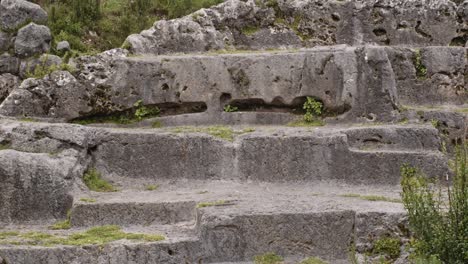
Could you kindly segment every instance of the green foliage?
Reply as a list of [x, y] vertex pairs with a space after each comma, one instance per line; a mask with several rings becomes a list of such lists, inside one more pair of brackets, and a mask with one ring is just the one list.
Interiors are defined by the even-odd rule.
[[422, 62], [421, 53], [422, 52], [418, 49], [415, 51], [414, 64], [416, 71], [416, 76], [421, 79], [425, 79], [427, 74], [427, 69]]
[[347, 194], [341, 195], [342, 197], [353, 198], [359, 198], [364, 200], [373, 201], [381, 201], [397, 203], [401, 203], [402, 201], [399, 199], [389, 198], [384, 196], [372, 195], [364, 195], [349, 193], [351, 194]]
[[36, 245], [44, 246], [63, 245], [83, 246], [84, 245], [104, 245], [111, 242], [124, 239], [154, 242], [164, 240], [166, 237], [159, 235], [145, 234], [131, 233], [127, 233], [121, 230], [120, 226], [110, 225], [102, 226], [92, 228], [84, 232], [74, 233], [68, 236], [60, 236], [39, 232], [19, 233], [15, 232], [16, 235], [10, 235], [6, 237], [10, 240], [0, 240], [0, 244]]
[[468, 179], [467, 150], [468, 144], [465, 143], [457, 147], [455, 159], [453, 165], [454, 174], [452, 187], [447, 187], [444, 194], [428, 181], [420, 171], [413, 167], [406, 165], [401, 167], [402, 180], [401, 184], [403, 189], [402, 196], [404, 205], [408, 213], [410, 227], [414, 234], [415, 240], [413, 246], [416, 250], [416, 254], [420, 256], [425, 256], [436, 257], [445, 263], [457, 264], [468, 263]]
[[373, 252], [372, 253], [376, 255], [382, 255], [387, 257], [392, 260], [393, 260], [397, 259], [400, 255], [400, 247], [401, 243], [399, 239], [397, 238], [385, 237], [379, 239], [374, 242]]
[[255, 130], [247, 128], [241, 131], [234, 131], [232, 128], [223, 126], [200, 127], [191, 127], [185, 126], [187, 127], [179, 127], [172, 129], [172, 132], [177, 133], [205, 133], [210, 135], [216, 137], [229, 141], [233, 141], [236, 134], [237, 135], [253, 132]]
[[38, 79], [43, 78], [47, 75], [51, 74], [52, 72], [59, 71], [63, 71], [74, 72], [75, 70], [73, 67], [67, 64], [55, 65], [47, 65], [46, 60], [45, 60], [40, 64], [35, 67], [33, 72], [27, 72], [26, 74], [26, 78], [36, 78]]
[[134, 115], [136, 119], [140, 121], [144, 118], [159, 116], [160, 110], [158, 107], [148, 107], [143, 105], [143, 101], [142, 100], [138, 100], [134, 105], [135, 109], [136, 107]]
[[[128, 35], [140, 32], [145, 29], [150, 28], [155, 21], [162, 18], [174, 18], [183, 16], [191, 13], [199, 9], [221, 3], [223, 0], [65, 0], [61, 1], [49, 0], [36, 0], [33, 2], [39, 2], [48, 12], [49, 16], [48, 25], [54, 37], [54, 43], [65, 40], [69, 42], [72, 49], [81, 53], [85, 53], [98, 51], [102, 51], [113, 48], [120, 47]], [[128, 43], [123, 48], [130, 48]]]
[[70, 209], [67, 213], [67, 219], [63, 221], [60, 221], [51, 226], [50, 229], [55, 230], [63, 230], [70, 229], [71, 227], [71, 211]]
[[96, 199], [90, 198], [80, 198], [80, 201], [88, 203], [95, 203], [96, 201]]
[[90, 190], [98, 192], [113, 192], [117, 190], [109, 183], [103, 179], [101, 175], [96, 169], [92, 168], [87, 171], [83, 176], [83, 180], [85, 184]]
[[148, 191], [153, 191], [158, 189], [159, 187], [159, 185], [149, 185], [145, 186], [145, 189]]
[[318, 258], [314, 257], [310, 257], [306, 259], [304, 259], [304, 260], [299, 263], [301, 264], [326, 264], [328, 263]]
[[305, 102], [303, 106], [303, 108], [306, 112], [303, 118], [305, 122], [309, 123], [314, 121], [316, 117], [317, 117], [321, 116], [322, 112], [323, 104], [310, 97], [307, 97]]
[[214, 206], [225, 205], [227, 202], [223, 200], [218, 200], [220, 201], [208, 202], [204, 202], [198, 203], [196, 207], [199, 208], [209, 207]]
[[223, 112], [237, 112], [239, 110], [238, 107], [233, 106], [229, 105], [225, 105], [227, 106], [224, 106], [223, 110], [225, 111]]
[[282, 257], [277, 255], [274, 253], [266, 253], [266, 254], [254, 257], [254, 263], [257, 264], [278, 264], [282, 263], [283, 259]]

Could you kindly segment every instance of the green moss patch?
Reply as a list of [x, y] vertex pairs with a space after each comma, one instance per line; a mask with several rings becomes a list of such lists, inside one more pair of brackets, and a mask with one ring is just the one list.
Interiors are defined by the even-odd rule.
[[209, 127], [178, 127], [171, 130], [171, 132], [176, 133], [205, 133], [218, 138], [229, 141], [234, 141], [234, 137], [237, 135], [248, 133], [255, 131], [256, 130], [247, 128], [246, 129], [239, 131], [234, 131], [232, 128], [223, 126], [213, 126]]
[[282, 263], [284, 259], [280, 256], [274, 253], [265, 253], [267, 254], [256, 256], [254, 258], [254, 263], [257, 264], [278, 264]]
[[207, 207], [218, 206], [227, 204], [227, 201], [223, 200], [218, 200], [220, 201], [208, 202], [204, 202], [198, 203], [196, 207], [199, 208], [203, 208]]
[[403, 202], [399, 199], [386, 197], [385, 196], [371, 195], [364, 195], [349, 193], [351, 194], [347, 194], [341, 195], [341, 197], [354, 198], [358, 198], [363, 200], [374, 201], [382, 201], [395, 203], [399, 203]]
[[329, 262], [326, 262], [320, 259], [321, 258], [314, 257], [310, 257], [306, 259], [305, 259], [299, 263], [302, 264], [326, 264]]
[[83, 176], [83, 180], [85, 184], [90, 190], [98, 192], [112, 192], [117, 191], [110, 183], [103, 179], [102, 178], [101, 174], [95, 169], [89, 169]]
[[125, 239], [130, 240], [134, 240], [150, 242], [154, 242], [164, 240], [165, 236], [153, 234], [127, 233], [121, 230], [120, 226], [110, 225], [106, 225], [92, 228], [84, 232], [73, 233], [73, 234], [66, 236], [61, 236], [39, 232], [32, 232], [24, 233], [10, 232], [12, 235], [2, 236], [0, 232], [0, 244], [29, 245], [47, 246], [62, 245], [82, 246], [85, 245], [104, 245], [116, 241]]

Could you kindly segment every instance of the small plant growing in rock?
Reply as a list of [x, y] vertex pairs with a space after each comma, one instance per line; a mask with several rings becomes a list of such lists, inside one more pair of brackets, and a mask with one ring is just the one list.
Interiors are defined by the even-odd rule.
[[414, 60], [414, 64], [416, 71], [416, 76], [420, 79], [425, 79], [427, 74], [427, 69], [422, 62], [421, 53], [420, 49], [416, 50]]
[[210, 207], [214, 206], [218, 206], [227, 204], [228, 203], [224, 200], [218, 200], [220, 201], [208, 202], [202, 202], [198, 203], [196, 207], [199, 208]]
[[433, 184], [417, 169], [408, 165], [402, 166], [401, 170], [402, 180], [401, 184], [403, 189], [402, 198], [404, 205], [408, 213], [410, 228], [414, 235], [415, 242], [411, 245], [415, 248], [415, 254], [425, 259], [438, 259], [444, 263], [450, 263], [457, 264], [468, 263], [468, 245], [467, 241], [468, 227], [468, 177], [467, 154], [468, 144], [464, 142], [462, 145], [457, 146], [455, 159], [452, 165], [454, 173], [452, 187], [448, 186], [444, 194]]
[[135, 109], [135, 113], [134, 114], [135, 118], [141, 121], [144, 118], [152, 116], [156, 116], [159, 115], [160, 111], [161, 110], [157, 107], [153, 107], [151, 108], [143, 105], [143, 101], [142, 100], [138, 100], [134, 105]]
[[254, 263], [257, 264], [280, 264], [284, 261], [283, 257], [279, 256], [274, 253], [265, 253], [267, 254], [256, 256], [254, 258]]
[[98, 192], [113, 192], [117, 190], [108, 182], [103, 179], [102, 178], [101, 174], [95, 169], [89, 169], [83, 176], [83, 180], [85, 184], [90, 190]]
[[305, 122], [312, 123], [317, 117], [321, 116], [322, 112], [323, 105], [321, 102], [317, 101], [313, 98], [309, 97], [307, 97], [305, 102], [303, 106], [303, 108], [306, 112], [303, 118]]
[[233, 106], [229, 105], [227, 105], [223, 107], [225, 113], [226, 112], [237, 112], [239, 110], [238, 107]]
[[374, 242], [374, 247], [372, 253], [376, 255], [381, 255], [386, 257], [391, 260], [393, 260], [397, 259], [400, 255], [400, 246], [401, 244], [400, 239], [396, 238], [386, 237], [382, 238], [381, 238]]
[[158, 189], [159, 187], [159, 185], [148, 185], [144, 188], [148, 191], [153, 191]]

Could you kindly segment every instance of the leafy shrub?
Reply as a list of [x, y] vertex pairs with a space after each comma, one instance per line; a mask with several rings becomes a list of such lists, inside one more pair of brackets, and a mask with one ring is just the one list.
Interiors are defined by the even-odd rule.
[[322, 113], [323, 104], [320, 102], [310, 97], [307, 97], [306, 100], [305, 104], [304, 102], [303, 108], [306, 112], [304, 115], [304, 121], [307, 122], [313, 122], [317, 116], [318, 118]]
[[467, 148], [468, 144], [464, 143], [457, 147], [455, 160], [452, 165], [454, 172], [453, 183], [452, 187], [448, 187], [444, 193], [422, 175], [420, 171], [413, 167], [406, 165], [401, 168], [402, 180], [401, 184], [403, 189], [402, 196], [403, 202], [405, 207], [408, 212], [410, 227], [414, 233], [415, 241], [412, 246], [416, 249], [416, 254], [428, 259], [440, 259], [443, 263], [457, 264], [468, 263], [468, 181]]

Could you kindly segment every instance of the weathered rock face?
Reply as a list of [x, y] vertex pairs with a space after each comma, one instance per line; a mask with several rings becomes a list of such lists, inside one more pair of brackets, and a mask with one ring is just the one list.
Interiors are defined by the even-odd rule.
[[291, 47], [311, 47], [321, 45], [334, 45], [338, 44], [361, 45], [367, 44], [390, 45], [429, 46], [466, 45], [468, 25], [458, 20], [459, 16], [464, 17], [465, 12], [464, 3], [459, 6], [448, 0], [426, 0], [423, 5], [417, 0], [403, 1], [391, 0], [379, 1], [375, 0], [365, 1], [310, 0], [306, 1], [250, 1], [229, 0], [219, 6], [198, 11], [192, 15], [169, 21], [162, 20], [155, 23], [153, 27], [140, 33], [129, 36], [127, 42], [131, 47], [131, 51], [136, 54], [163, 54], [177, 52], [200, 52], [211, 50], [234, 48], [241, 49], [261, 49]]
[[19, 30], [15, 40], [15, 53], [20, 57], [27, 57], [48, 52], [50, 49], [50, 45], [52, 38], [50, 30], [46, 26], [38, 25], [31, 23], [24, 27]]
[[419, 104], [424, 105], [463, 104], [468, 101], [467, 83], [465, 71], [468, 67], [465, 48], [445, 47], [430, 47], [421, 49], [399, 48], [386, 48], [388, 55], [392, 63], [392, 67], [395, 74], [398, 91], [398, 95], [402, 104], [413, 105]]
[[0, 31], [0, 53], [2, 53], [10, 48], [11, 44], [11, 39], [10, 34]]
[[86, 129], [68, 125], [64, 126], [58, 125], [54, 126], [3, 121], [0, 126], [0, 166], [0, 177], [2, 184], [0, 184], [0, 225], [11, 223], [21, 223], [47, 221], [63, 218], [71, 207], [73, 199], [70, 193], [77, 179], [82, 176], [87, 164], [86, 149], [93, 142], [92, 137]]
[[12, 91], [18, 87], [20, 82], [19, 78], [11, 74], [6, 73], [8, 74], [4, 74], [0, 75], [0, 102], [2, 102], [9, 94]]
[[39, 5], [23, 0], [2, 0], [0, 3], [0, 28], [6, 30], [14, 30], [23, 25], [27, 22], [30, 21], [34, 22], [38, 24], [44, 24], [47, 20], [47, 14]]
[[1, 55], [0, 56], [0, 74], [6, 73], [17, 74], [19, 69], [20, 60], [17, 58], [8, 54], [9, 53], [5, 53]]

